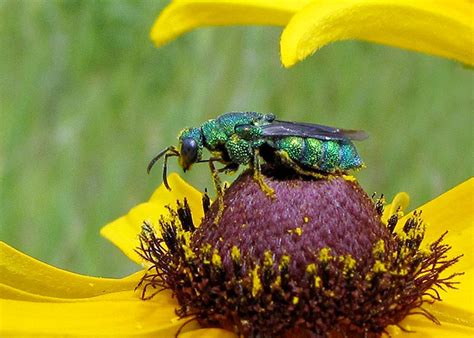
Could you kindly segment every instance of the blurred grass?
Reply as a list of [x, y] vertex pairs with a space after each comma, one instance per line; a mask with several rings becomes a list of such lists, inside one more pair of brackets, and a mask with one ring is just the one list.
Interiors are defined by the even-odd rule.
[[[337, 43], [325, 48], [306, 61], [289, 70], [280, 67], [278, 51], [280, 27], [206, 28], [190, 33], [160, 49], [155, 49], [148, 39], [149, 27], [165, 3], [148, 1], [0, 1], [0, 194], [0, 238], [27, 253], [57, 266], [87, 274], [119, 276], [137, 269], [98, 234], [100, 227], [125, 213], [134, 205], [146, 199], [161, 181], [160, 169], [147, 177], [145, 170], [148, 160], [164, 147], [175, 142], [178, 131], [183, 127], [196, 125], [225, 111], [250, 110], [275, 113], [282, 119], [312, 122], [369, 131], [370, 139], [357, 145], [368, 167], [357, 175], [368, 192], [383, 192], [390, 198], [401, 189], [410, 192], [413, 207], [418, 206], [468, 178], [473, 172], [472, 118], [474, 87], [472, 71], [452, 61], [361, 42]], [[200, 189], [211, 186], [207, 166], [196, 167], [184, 177]], [[179, 170], [174, 162], [169, 169]]]

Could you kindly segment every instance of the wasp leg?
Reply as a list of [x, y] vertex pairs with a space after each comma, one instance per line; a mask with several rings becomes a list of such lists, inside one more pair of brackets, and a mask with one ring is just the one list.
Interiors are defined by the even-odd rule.
[[216, 168], [214, 164], [214, 162], [219, 162], [220, 160], [221, 159], [212, 158], [210, 159], [209, 160], [209, 165], [213, 179], [213, 181], [217, 194], [218, 211], [216, 216], [214, 220], [214, 224], [218, 224], [223, 214], [224, 208], [224, 190], [221, 182], [219, 176], [219, 172]]
[[272, 198], [275, 198], [275, 191], [269, 186], [264, 182], [264, 178], [261, 172], [261, 168], [259, 152], [258, 149], [255, 149], [253, 155], [253, 160], [252, 164], [253, 168], [253, 176], [254, 180], [258, 183], [262, 191], [268, 196]]

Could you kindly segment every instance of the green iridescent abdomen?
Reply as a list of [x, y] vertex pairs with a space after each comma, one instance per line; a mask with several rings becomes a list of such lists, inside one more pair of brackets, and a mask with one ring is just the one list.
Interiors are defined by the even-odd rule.
[[287, 156], [294, 164], [303, 168], [307, 168], [319, 170], [327, 172], [333, 172], [339, 170], [343, 171], [360, 168], [362, 166], [362, 162], [353, 144], [348, 141], [331, 140], [325, 141], [313, 138], [304, 138], [291, 136], [275, 140], [275, 150], [279, 151], [283, 156]]

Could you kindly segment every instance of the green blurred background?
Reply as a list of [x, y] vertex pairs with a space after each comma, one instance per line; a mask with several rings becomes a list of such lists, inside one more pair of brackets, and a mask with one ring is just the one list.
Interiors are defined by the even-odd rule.
[[[154, 48], [148, 36], [153, 20], [166, 3], [162, 1], [2, 1], [0, 9], [0, 239], [33, 256], [60, 267], [91, 275], [120, 276], [137, 269], [114, 247], [99, 236], [99, 229], [148, 197], [161, 181], [160, 167], [148, 176], [144, 170], [150, 158], [167, 145], [174, 144], [180, 128], [197, 125], [226, 111], [251, 110], [276, 113], [281, 119], [319, 123], [348, 128], [365, 129], [370, 135], [370, 139], [357, 145], [368, 167], [357, 175], [367, 192], [384, 192], [390, 199], [397, 191], [406, 190], [412, 197], [411, 207], [418, 206], [470, 177], [473, 172], [472, 118], [474, 87], [472, 71], [453, 61], [362, 42], [341, 42], [324, 48], [312, 57], [290, 69], [282, 69], [279, 59], [279, 36], [282, 29], [277, 27], [235, 27], [198, 29], [159, 49]], [[212, 188], [208, 167], [204, 165], [186, 173], [185, 178], [200, 189]], [[170, 171], [179, 170], [174, 160]]]

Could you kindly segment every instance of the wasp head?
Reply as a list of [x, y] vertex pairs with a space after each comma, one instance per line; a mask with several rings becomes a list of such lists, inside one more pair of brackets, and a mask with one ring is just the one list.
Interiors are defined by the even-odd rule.
[[156, 162], [164, 156], [163, 171], [162, 173], [163, 177], [163, 183], [168, 190], [171, 190], [167, 180], [167, 161], [169, 157], [178, 157], [180, 166], [182, 167], [184, 171], [188, 170], [191, 166], [193, 164], [201, 160], [203, 144], [201, 131], [197, 128], [189, 128], [183, 130], [179, 136], [179, 147], [170, 146], [164, 149], [153, 158], [148, 165], [147, 170], [149, 173]]
[[179, 136], [179, 146], [178, 150], [179, 154], [179, 165], [186, 171], [195, 163], [201, 160], [202, 151], [203, 145], [201, 132], [199, 128], [189, 128], [183, 130]]

